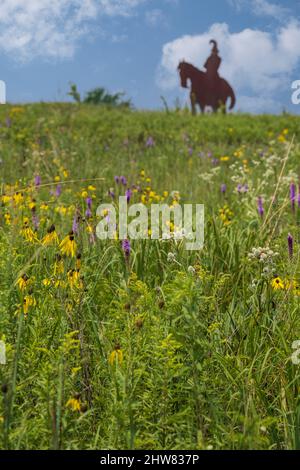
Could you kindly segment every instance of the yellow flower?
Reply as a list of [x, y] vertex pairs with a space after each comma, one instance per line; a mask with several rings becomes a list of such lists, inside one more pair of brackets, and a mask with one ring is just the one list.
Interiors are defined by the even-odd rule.
[[55, 281], [54, 286], [55, 288], [59, 288], [60, 287], [64, 288], [66, 287], [66, 283], [62, 280], [59, 280], [59, 279]]
[[297, 282], [294, 280], [285, 280], [284, 283], [285, 289], [288, 290], [296, 290], [297, 288]]
[[96, 187], [92, 185], [89, 185], [88, 188], [89, 191], [96, 191]]
[[35, 201], [31, 200], [28, 202], [28, 208], [31, 210], [35, 210], [36, 206], [36, 205]]
[[56, 258], [54, 265], [54, 275], [58, 274], [59, 273], [63, 273], [64, 271], [64, 266], [62, 258], [60, 254], [58, 254], [57, 253]]
[[76, 412], [81, 410], [81, 406], [80, 401], [78, 398], [71, 398], [67, 401], [66, 406], [67, 407], [71, 409], [71, 410]]
[[41, 211], [45, 211], [45, 212], [49, 210], [49, 206], [47, 204], [43, 203], [40, 205], [40, 209]]
[[5, 215], [4, 213], [4, 217], [6, 225], [11, 225], [11, 218], [10, 214], [6, 213]]
[[116, 362], [120, 365], [122, 364], [123, 360], [123, 353], [121, 349], [120, 345], [116, 345], [114, 350], [111, 353], [108, 360], [110, 365], [112, 365]]
[[227, 226], [231, 224], [231, 219], [233, 215], [233, 212], [229, 209], [227, 205], [224, 206], [224, 207], [219, 210], [219, 214], [220, 218], [225, 226]]
[[227, 162], [225, 161], [229, 161], [230, 157], [228, 156], [222, 156], [221, 158], [220, 156], [220, 161]]
[[49, 287], [47, 286], [51, 285], [51, 280], [47, 278], [45, 278], [46, 279], [43, 279], [42, 283], [45, 287]]
[[55, 228], [54, 224], [53, 224], [48, 228], [47, 233], [43, 238], [42, 240], [42, 244], [48, 246], [46, 245], [58, 244], [59, 242], [57, 234]]
[[11, 200], [11, 196], [6, 195], [4, 194], [1, 199], [2, 199], [2, 201], [4, 205], [10, 202]]
[[83, 286], [80, 276], [80, 274], [79, 270], [73, 270], [75, 269], [68, 271], [68, 280], [71, 288], [78, 287], [78, 288], [82, 288]]
[[278, 141], [282, 143], [286, 142], [286, 140], [285, 136], [281, 134], [281, 135], [278, 136]]
[[66, 256], [75, 257], [76, 253], [77, 245], [74, 238], [74, 234], [72, 230], [62, 241], [59, 246], [63, 255], [64, 253]]
[[19, 288], [21, 291], [25, 291], [28, 286], [30, 283], [30, 278], [25, 274], [24, 274], [17, 280], [17, 284]]
[[34, 231], [29, 227], [23, 227], [23, 228], [20, 232], [20, 233], [28, 242], [33, 243], [37, 241], [38, 241], [37, 237]]
[[272, 288], [275, 290], [279, 290], [284, 289], [284, 284], [280, 277], [278, 277], [274, 278], [271, 282]]
[[59, 206], [61, 207], [56, 207], [55, 210], [55, 212], [59, 213], [63, 216], [65, 216], [67, 212], [67, 208], [63, 206]]
[[101, 213], [101, 216], [104, 217], [108, 216], [109, 212], [108, 209], [103, 209]]
[[78, 271], [81, 267], [81, 253], [78, 253], [76, 257], [76, 268]]
[[25, 316], [27, 315], [30, 307], [36, 306], [36, 300], [31, 295], [27, 295], [24, 297], [23, 304], [23, 311]]
[[17, 192], [13, 195], [13, 199], [16, 205], [20, 205], [23, 202], [24, 198], [22, 193], [18, 192]]

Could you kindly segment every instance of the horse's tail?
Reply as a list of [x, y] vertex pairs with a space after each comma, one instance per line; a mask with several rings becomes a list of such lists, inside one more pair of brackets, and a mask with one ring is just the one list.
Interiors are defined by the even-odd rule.
[[236, 97], [234, 92], [231, 86], [229, 85], [228, 91], [228, 95], [231, 99], [231, 103], [229, 108], [230, 110], [233, 109], [236, 103]]

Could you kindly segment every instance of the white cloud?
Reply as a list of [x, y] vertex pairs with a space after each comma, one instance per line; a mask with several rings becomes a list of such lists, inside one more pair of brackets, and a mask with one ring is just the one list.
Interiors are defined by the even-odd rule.
[[180, 60], [185, 59], [201, 69], [210, 51], [209, 40], [213, 38], [218, 41], [221, 55], [223, 60], [219, 73], [231, 83], [237, 92], [237, 97], [242, 96], [246, 97], [243, 102], [244, 106], [250, 103], [251, 97], [251, 109], [256, 99], [257, 106], [275, 104], [277, 92], [286, 91], [286, 87], [291, 81], [291, 75], [296, 68], [300, 61], [300, 24], [296, 22], [291, 22], [273, 34], [263, 31], [248, 28], [236, 33], [231, 33], [227, 24], [213, 24], [206, 33], [193, 36], [187, 35], [168, 43], [163, 46], [162, 56], [157, 75], [157, 84], [163, 89], [168, 90], [180, 87], [177, 69]]
[[228, 0], [229, 4], [234, 7], [239, 11], [243, 8], [249, 8], [255, 15], [260, 16], [267, 16], [272, 17], [276, 19], [281, 20], [285, 19], [290, 13], [289, 9], [278, 4], [279, 3], [274, 3], [267, 0]]
[[147, 11], [145, 15], [146, 21], [149, 25], [155, 27], [159, 25], [165, 25], [166, 23], [166, 19], [162, 10], [158, 9], [155, 9]]
[[94, 21], [102, 16], [129, 16], [134, 14], [135, 8], [148, 0], [1, 0], [0, 7], [0, 51], [20, 59], [26, 60], [37, 56], [61, 58], [71, 57], [74, 53], [79, 37], [90, 35], [90, 30], [87, 26], [88, 22]]

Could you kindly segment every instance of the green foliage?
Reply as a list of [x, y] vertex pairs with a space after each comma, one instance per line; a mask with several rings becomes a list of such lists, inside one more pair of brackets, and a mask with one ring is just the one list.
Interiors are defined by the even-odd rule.
[[[83, 103], [91, 105], [103, 105], [108, 107], [127, 108], [131, 108], [132, 106], [131, 100], [124, 100], [125, 93], [120, 92], [113, 94], [109, 93], [105, 88], [98, 87], [87, 92], [85, 98], [83, 99]], [[70, 82], [70, 91], [68, 92], [68, 96], [71, 96], [75, 102], [80, 103], [81, 101], [81, 97], [76, 85]]]
[[70, 83], [70, 90], [67, 95], [73, 98], [75, 102], [80, 103], [81, 101], [80, 93], [78, 92], [76, 84]]
[[[300, 368], [291, 362], [292, 342], [300, 339], [299, 292], [299, 208], [290, 206], [290, 185], [297, 182], [299, 171], [299, 116], [278, 116], [219, 115], [192, 117], [183, 110], [166, 108], [166, 112], [137, 112], [118, 108], [122, 97], [99, 90], [88, 94], [90, 103], [115, 104], [99, 110], [91, 104], [41, 104], [21, 106], [2, 105], [0, 109], [1, 164], [0, 195], [0, 339], [6, 343], [7, 365], [0, 365], [0, 448], [8, 449], [299, 449], [299, 402]], [[132, 202], [205, 203], [205, 245], [201, 251], [187, 252], [184, 243], [173, 240], [132, 240], [129, 260], [125, 257], [119, 240], [100, 241], [95, 236], [97, 206], [104, 202], [116, 203], [129, 186], [132, 190]], [[73, 226], [77, 222], [75, 258], [63, 252], [61, 244]], [[247, 255], [260, 248], [271, 250], [268, 258]], [[288, 232], [294, 236], [294, 254], [289, 257], [287, 241]], [[44, 242], [53, 223], [58, 241]], [[264, 216], [258, 214], [257, 198], [263, 198]], [[116, 184], [115, 175], [127, 177], [126, 185]], [[88, 197], [92, 200], [92, 216], [86, 215]], [[79, 103], [80, 97], [74, 84], [70, 93]], [[279, 289], [274, 282], [276, 276], [280, 279]]]
[[126, 95], [124, 93], [120, 92], [113, 94], [111, 94], [103, 88], [98, 87], [92, 90], [87, 93], [84, 99], [84, 103], [88, 104], [99, 105], [104, 105], [112, 107], [121, 107], [130, 108], [131, 104], [130, 100], [125, 101], [121, 99]]

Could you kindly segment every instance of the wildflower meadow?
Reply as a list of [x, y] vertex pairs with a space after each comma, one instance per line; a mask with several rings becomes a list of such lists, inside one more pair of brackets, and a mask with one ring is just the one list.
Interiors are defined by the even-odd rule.
[[[300, 300], [299, 237], [300, 211], [299, 168], [300, 146], [299, 118], [284, 113], [280, 116], [220, 115], [192, 116], [184, 109], [149, 112], [99, 107], [84, 103], [40, 104], [19, 106], [2, 105], [0, 109], [0, 334], [2, 357], [0, 364], [0, 449], [58, 449], [165, 449], [225, 450], [236, 449], [300, 449], [300, 370], [297, 347], [300, 336]], [[96, 212], [99, 205], [112, 205], [118, 211], [118, 196], [126, 196], [128, 203], [165, 204], [170, 208], [185, 204], [203, 204], [205, 208], [204, 245], [201, 250], [187, 251], [184, 237], [176, 237], [178, 226], [170, 219], [170, 237], [152, 240], [150, 228], [141, 240], [119, 239], [117, 224], [114, 238], [105, 240], [97, 238], [97, 225], [101, 219], [110, 217], [109, 209]]]

